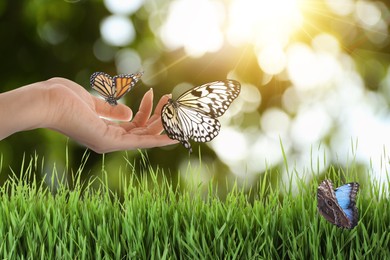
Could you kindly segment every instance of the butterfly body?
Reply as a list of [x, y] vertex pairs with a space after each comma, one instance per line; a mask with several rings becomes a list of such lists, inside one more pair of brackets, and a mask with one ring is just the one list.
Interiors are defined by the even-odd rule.
[[197, 142], [209, 142], [217, 136], [221, 127], [220, 123], [216, 118], [224, 114], [232, 102], [240, 92], [240, 83], [234, 80], [226, 80], [208, 83], [194, 88], [181, 95], [177, 100], [169, 99], [162, 109], [162, 114], [161, 114], [163, 126], [168, 136], [172, 139], [178, 140], [192, 153], [192, 149], [189, 140], [191, 139]]
[[134, 74], [123, 74], [117, 75], [113, 77], [103, 72], [96, 72], [91, 75], [90, 82], [92, 88], [96, 90], [99, 94], [105, 98], [106, 102], [113, 106], [117, 105], [117, 101], [124, 95], [132, 89], [139, 80], [143, 74], [143, 72], [139, 72]]
[[318, 209], [321, 215], [330, 222], [340, 227], [350, 229], [354, 228], [357, 224], [358, 220], [358, 210], [356, 206], [356, 196], [359, 189], [359, 184], [355, 182], [349, 183], [341, 186], [334, 190], [332, 182], [329, 180], [324, 180], [317, 189]]

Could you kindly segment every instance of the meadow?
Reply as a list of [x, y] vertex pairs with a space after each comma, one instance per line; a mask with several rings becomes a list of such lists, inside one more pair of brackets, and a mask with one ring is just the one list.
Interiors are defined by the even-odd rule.
[[[45, 161], [36, 156], [23, 160], [19, 171], [12, 170], [12, 175], [0, 188], [0, 258], [5, 259], [145, 259], [390, 259], [390, 213], [388, 200], [383, 193], [385, 186], [362, 180], [357, 202], [360, 218], [358, 226], [351, 230], [341, 229], [329, 223], [318, 214], [316, 196], [317, 186], [323, 178], [333, 178], [336, 187], [342, 182], [334, 176], [344, 176], [347, 181], [360, 181], [352, 167], [344, 171], [332, 166], [324, 176], [313, 178], [308, 185], [303, 181], [297, 181], [297, 189], [294, 193], [283, 183], [270, 184], [271, 171], [262, 174], [252, 189], [242, 188], [237, 185], [228, 188], [229, 192], [222, 199], [218, 194], [218, 186], [213, 185], [213, 181], [196, 185], [185, 185], [180, 179], [174, 182], [168, 179], [164, 170], [154, 166], [132, 167], [133, 172], [122, 177], [119, 190], [109, 190], [107, 183], [111, 173], [106, 172], [102, 164], [102, 176], [83, 181], [80, 177], [85, 173], [84, 164], [71, 173], [71, 178], [65, 181], [53, 166], [51, 177], [45, 182], [34, 177]], [[1, 170], [5, 164], [0, 156]], [[196, 174], [190, 170], [187, 174]]]

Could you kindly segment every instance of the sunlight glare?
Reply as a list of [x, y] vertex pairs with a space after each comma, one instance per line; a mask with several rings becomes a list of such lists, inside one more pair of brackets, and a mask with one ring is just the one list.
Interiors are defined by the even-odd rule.
[[288, 38], [292, 32], [302, 24], [302, 16], [298, 5], [298, 1], [288, 0], [276, 0], [272, 1], [266, 0], [233, 0], [229, 9], [229, 25], [227, 33], [229, 42], [234, 45], [240, 45], [246, 43], [252, 43], [260, 41], [259, 45], [269, 41], [271, 39], [278, 41], [283, 45], [287, 43]]
[[326, 0], [328, 6], [329, 6], [333, 13], [343, 16], [345, 16], [349, 15], [353, 12], [355, 7], [355, 3], [354, 0]]
[[221, 26], [224, 19], [224, 6], [219, 2], [208, 0], [185, 0], [179, 1], [177, 0], [171, 3], [167, 19], [160, 29], [160, 37], [167, 48], [174, 50], [183, 47], [188, 55], [195, 57], [201, 56], [205, 53], [218, 51], [222, 47], [223, 41], [223, 35], [221, 30]]
[[319, 52], [326, 52], [334, 55], [335, 56], [339, 54], [340, 52], [340, 45], [337, 39], [332, 35], [324, 33], [317, 35], [312, 41], [312, 43], [313, 49]]
[[286, 63], [286, 57], [283, 49], [281, 45], [276, 42], [275, 44], [270, 44], [265, 47], [266, 48], [261, 49], [257, 56], [258, 62], [259, 65], [264, 72], [271, 75], [275, 75], [280, 73], [285, 69]]
[[295, 87], [302, 89], [312, 89], [318, 87], [325, 87], [341, 73], [340, 64], [333, 55], [325, 52], [316, 52], [306, 45], [299, 43], [297, 43], [288, 48], [287, 55], [287, 71], [291, 80], [294, 84]]

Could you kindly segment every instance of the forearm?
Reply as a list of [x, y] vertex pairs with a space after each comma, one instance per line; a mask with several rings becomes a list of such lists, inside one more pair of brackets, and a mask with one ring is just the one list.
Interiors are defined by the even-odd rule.
[[4, 93], [0, 93], [0, 140], [1, 140], [12, 134], [20, 131], [29, 130], [42, 127], [47, 113], [47, 103], [45, 106], [45, 101], [47, 101], [47, 88], [41, 83], [36, 83], [26, 86], [10, 91]]

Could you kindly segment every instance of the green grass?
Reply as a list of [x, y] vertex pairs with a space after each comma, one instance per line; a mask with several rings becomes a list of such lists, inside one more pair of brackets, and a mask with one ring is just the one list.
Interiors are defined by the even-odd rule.
[[[83, 174], [83, 164], [75, 174], [70, 185], [51, 176], [49, 186], [33, 177], [40, 163], [36, 157], [21, 166], [21, 171], [7, 180], [0, 190], [0, 258], [5, 259], [25, 258], [34, 259], [178, 259], [373, 259], [390, 259], [390, 211], [387, 199], [381, 199], [380, 186], [368, 182], [362, 183], [358, 201], [360, 220], [358, 226], [352, 230], [339, 229], [324, 220], [317, 212], [316, 191], [319, 180], [314, 179], [308, 184], [298, 180], [298, 193], [286, 192], [283, 184], [269, 185], [270, 172], [262, 175], [253, 189], [249, 191], [233, 186], [222, 200], [217, 194], [217, 188], [212, 183], [186, 186], [179, 181], [171, 183], [161, 169], [145, 166], [140, 177], [136, 177], [136, 167], [132, 167], [132, 177], [122, 177], [120, 188], [116, 193], [107, 188], [108, 176], [103, 173], [105, 177], [83, 182], [78, 178]], [[338, 173], [335, 169], [330, 168], [327, 177]], [[54, 177], [59, 175], [53, 167]], [[54, 194], [50, 186], [56, 186]]]

